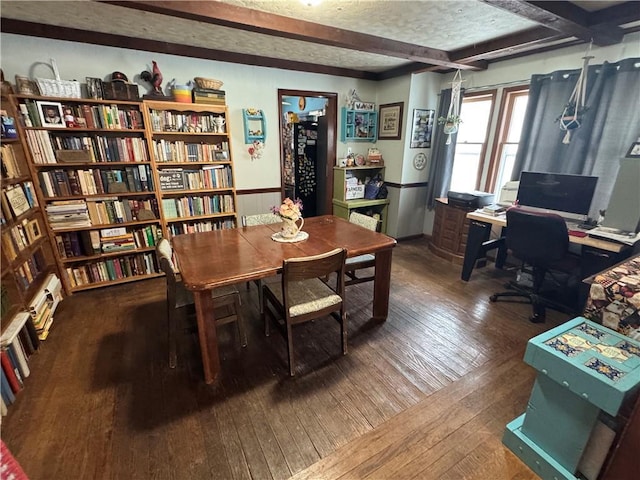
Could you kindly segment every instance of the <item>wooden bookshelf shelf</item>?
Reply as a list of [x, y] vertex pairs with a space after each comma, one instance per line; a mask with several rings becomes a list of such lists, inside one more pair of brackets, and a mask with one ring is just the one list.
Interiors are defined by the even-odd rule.
[[129, 227], [143, 225], [147, 225], [161, 222], [161, 219], [152, 219], [148, 220], [128, 222], [109, 224], [103, 224], [81, 227], [77, 227], [51, 230], [55, 233], [65, 233], [82, 231], [91, 230], [97, 230], [113, 228], [120, 227]]
[[212, 193], [216, 193], [234, 191], [233, 187], [224, 187], [220, 188], [205, 189], [183, 190], [161, 190], [160, 193], [162, 196], [175, 195], [183, 196], [188, 195], [194, 195]]
[[121, 256], [154, 251], [156, 247], [146, 247], [142, 248], [136, 248], [127, 250], [123, 250], [116, 252], [104, 253], [88, 256], [69, 257], [61, 259], [64, 264], [75, 263], [94, 260], [98, 260], [104, 258], [108, 258], [117, 257]]
[[[144, 129], [116, 128], [107, 129], [103, 128], [80, 128], [75, 127], [71, 128], [61, 128], [55, 129], [56, 132], [61, 133], [68, 133], [72, 132], [83, 133], [99, 133], [104, 134], [108, 133], [111, 134], [136, 133], [138, 134], [145, 133]], [[52, 129], [45, 127], [25, 127], [25, 130], [38, 131], [49, 131]]]
[[155, 191], [146, 191], [144, 192], [130, 192], [108, 193], [103, 193], [87, 195], [74, 195], [66, 196], [44, 197], [44, 199], [48, 201], [61, 200], [70, 200], [85, 199], [92, 200], [104, 198], [109, 197], [121, 197], [144, 196], [155, 196]]
[[62, 163], [58, 163], [36, 164], [33, 166], [37, 169], [54, 168], [82, 167], [105, 167], [122, 166], [145, 165], [150, 165], [151, 162], [146, 161], [144, 162], [84, 162]]
[[12, 178], [2, 178], [2, 182], [4, 186], [10, 185], [14, 185], [22, 183], [31, 180], [30, 176], [25, 175], [20, 177]]
[[210, 214], [197, 216], [188, 216], [177, 218], [167, 218], [166, 221], [167, 223], [186, 222], [190, 222], [194, 221], [207, 219], [225, 217], [234, 216], [237, 214], [234, 212], [225, 212], [221, 213]]
[[157, 162], [156, 165], [157, 168], [172, 167], [184, 167], [190, 165], [196, 166], [199, 165], [232, 165], [232, 162], [226, 161], [198, 161], [196, 162], [187, 161], [183, 162]]
[[136, 275], [115, 280], [109, 281], [99, 282], [78, 286], [72, 287], [70, 291], [75, 292], [84, 291], [92, 289], [121, 284], [137, 281], [161, 277], [165, 273], [155, 273], [151, 274], [141, 275]]

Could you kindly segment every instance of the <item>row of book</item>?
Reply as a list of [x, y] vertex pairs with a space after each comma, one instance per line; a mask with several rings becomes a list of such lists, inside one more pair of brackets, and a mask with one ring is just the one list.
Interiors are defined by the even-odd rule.
[[4, 178], [17, 178], [23, 175], [20, 166], [18, 162], [13, 145], [9, 144], [5, 144], [0, 147], [1, 163], [1, 173]]
[[2, 415], [6, 415], [8, 406], [14, 403], [16, 395], [23, 390], [25, 381], [30, 374], [28, 359], [39, 347], [39, 339], [29, 313], [25, 312], [18, 312], [11, 320], [0, 339], [1, 349], [0, 353], [1, 373], [0, 382], [1, 401], [0, 410]]
[[20, 253], [35, 242], [42, 237], [42, 227], [37, 217], [32, 219], [25, 219], [21, 222], [13, 226], [2, 233], [2, 248], [7, 258], [11, 261], [18, 257]]
[[156, 224], [130, 230], [123, 227], [97, 230], [63, 233], [55, 236], [58, 252], [61, 258], [69, 258], [89, 256], [103, 253], [108, 253], [156, 246], [157, 242], [161, 235], [161, 229]]
[[208, 89], [204, 88], [194, 87], [192, 90], [192, 99], [194, 103], [202, 104], [221, 105], [226, 105], [226, 95], [225, 91], [214, 89]]
[[206, 221], [183, 223], [173, 223], [168, 226], [169, 235], [174, 236], [184, 234], [212, 231], [216, 230], [231, 229], [236, 227], [234, 219], [227, 218], [225, 219], [219, 219]]
[[26, 181], [19, 184], [9, 185], [2, 189], [1, 203], [3, 212], [5, 218], [14, 219], [31, 209], [38, 206], [38, 202], [33, 185], [31, 181]]
[[199, 162], [222, 161], [229, 160], [229, 146], [227, 141], [215, 144], [195, 143], [189, 143], [182, 141], [168, 141], [163, 139], [153, 141], [153, 146], [155, 157], [157, 162]]
[[144, 138], [138, 137], [107, 137], [99, 135], [90, 135], [76, 136], [58, 135], [42, 130], [27, 130], [27, 139], [35, 164], [52, 164], [66, 162], [148, 162], [149, 158]]
[[201, 168], [203, 169], [187, 170], [180, 168], [164, 169], [159, 171], [159, 176], [160, 190], [164, 191], [189, 189], [190, 190], [201, 189], [224, 188], [233, 187], [232, 169], [228, 166], [218, 165], [208, 165]]
[[223, 195], [188, 196], [176, 198], [168, 198], [162, 199], [163, 210], [166, 218], [170, 219], [205, 215], [229, 212], [233, 212], [234, 208], [233, 195]]
[[46, 263], [41, 250], [38, 249], [23, 262], [18, 267], [15, 271], [15, 277], [18, 281], [25, 291], [44, 270]]
[[[144, 126], [142, 114], [138, 108], [134, 106], [126, 106], [114, 104], [110, 105], [70, 104], [65, 104], [60, 107], [66, 111], [66, 115], [73, 117], [73, 126], [81, 128], [118, 130], [129, 129], [143, 129]], [[39, 107], [36, 101], [27, 99], [19, 106], [25, 127], [42, 127], [42, 119], [39, 113]]]
[[91, 227], [92, 225], [85, 200], [68, 200], [66, 201], [55, 201], [48, 204], [45, 208], [50, 226], [54, 230], [69, 228], [74, 228]]
[[217, 123], [221, 120], [215, 121], [219, 118], [224, 120], [224, 116], [208, 113], [186, 113], [164, 110], [150, 110], [151, 127], [154, 132], [181, 132], [204, 133], [218, 133]]
[[116, 199], [112, 198], [98, 199], [93, 199], [86, 202], [91, 225], [99, 225], [116, 224], [136, 221], [140, 221], [159, 218], [159, 211], [156, 197], [148, 199]]
[[101, 282], [112, 281], [136, 276], [147, 275], [157, 273], [157, 268], [154, 261], [154, 255], [150, 252], [107, 259], [87, 264], [70, 267], [65, 268], [72, 287], [77, 287]]
[[108, 193], [149, 192], [154, 190], [153, 179], [149, 165], [145, 164], [132, 167], [125, 167], [121, 169], [64, 169], [56, 169], [38, 172], [38, 176], [42, 190], [46, 197], [52, 197], [78, 195], [92, 195]]
[[6, 415], [8, 407], [15, 402], [16, 395], [23, 390], [26, 380], [30, 375], [29, 358], [40, 347], [40, 343], [47, 338], [53, 321], [53, 315], [59, 303], [62, 299], [62, 286], [56, 274], [49, 274], [39, 291], [35, 295], [27, 311], [22, 311], [13, 316], [5, 327], [0, 339], [0, 410], [2, 415]]

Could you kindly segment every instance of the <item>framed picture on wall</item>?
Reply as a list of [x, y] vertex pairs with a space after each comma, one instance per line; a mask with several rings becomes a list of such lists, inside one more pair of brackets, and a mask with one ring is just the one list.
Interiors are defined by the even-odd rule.
[[413, 118], [412, 123], [410, 148], [430, 148], [431, 139], [435, 114], [435, 110], [419, 109], [413, 109]]
[[402, 130], [403, 102], [381, 105], [380, 104], [379, 116], [378, 139], [383, 140], [387, 139], [392, 140], [397, 140], [401, 139]]

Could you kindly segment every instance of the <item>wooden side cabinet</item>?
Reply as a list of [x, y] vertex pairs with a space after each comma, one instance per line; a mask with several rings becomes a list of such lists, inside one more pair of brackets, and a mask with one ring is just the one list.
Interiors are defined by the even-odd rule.
[[467, 242], [469, 226], [469, 221], [466, 217], [467, 213], [474, 209], [468, 209], [461, 207], [449, 205], [446, 198], [440, 198], [436, 200], [435, 215], [432, 237], [429, 246], [430, 250], [435, 254], [456, 264], [462, 265]]

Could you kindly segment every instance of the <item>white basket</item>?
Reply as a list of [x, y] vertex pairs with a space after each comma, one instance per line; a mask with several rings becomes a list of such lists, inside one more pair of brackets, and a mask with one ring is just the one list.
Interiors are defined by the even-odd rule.
[[61, 80], [55, 59], [51, 58], [51, 65], [45, 64], [51, 67], [55, 75], [55, 79], [35, 78], [41, 95], [44, 96], [68, 98], [82, 98], [81, 93], [80, 82], [74, 81]]

